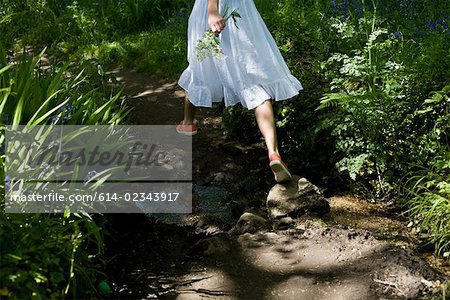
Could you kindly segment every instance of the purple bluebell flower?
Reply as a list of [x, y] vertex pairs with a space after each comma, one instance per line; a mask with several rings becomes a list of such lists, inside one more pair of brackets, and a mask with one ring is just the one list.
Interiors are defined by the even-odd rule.
[[31, 168], [29, 169], [35, 169], [37, 165], [35, 160], [33, 160], [33, 162], [32, 160], [28, 166]]
[[440, 19], [439, 18], [436, 22], [436, 24], [437, 24], [441, 25], [445, 32], [446, 31], [448, 30], [448, 24], [444, 21]]
[[361, 7], [357, 7], [355, 8], [355, 12], [358, 16], [362, 16], [363, 11], [362, 11]]
[[64, 123], [64, 121], [68, 119], [70, 115], [70, 111], [71, 111], [73, 107], [71, 104], [67, 104], [67, 105], [61, 107], [60, 110], [64, 112], [62, 115], [62, 117], [59, 115], [57, 115], [53, 116], [52, 121], [52, 125], [56, 124], [61, 118], [63, 123]]
[[403, 33], [399, 31], [396, 31], [394, 34], [396, 38], [402, 39], [403, 37]]
[[414, 15], [415, 11], [413, 6], [411, 3], [408, 7], [408, 13], [410, 16]]
[[[67, 105], [61, 107], [60, 110], [64, 112], [63, 116], [62, 114], [62, 119], [63, 121], [68, 119], [69, 117], [70, 111], [72, 110], [73, 106], [71, 104], [67, 104]], [[60, 118], [58, 116], [58, 119], [56, 121]], [[52, 124], [54, 124], [53, 121]]]
[[181, 8], [183, 9], [181, 9], [178, 11], [178, 15], [179, 17], [183, 17], [186, 16], [186, 12], [185, 9]]
[[86, 186], [88, 181], [96, 175], [98, 173], [94, 170], [90, 171], [89, 171], [83, 181], [84, 185]]
[[344, 19], [348, 18], [347, 17], [347, 15], [348, 11], [347, 13], [348, 7], [348, 0], [344, 0], [344, 4], [343, 8], [344, 12]]
[[337, 11], [338, 11], [337, 7], [336, 0], [332, 0], [331, 2], [333, 14], [333, 16], [336, 16]]
[[431, 19], [427, 19], [425, 22], [428, 27], [433, 30], [434, 30], [436, 29], [436, 25], [435, 24]]
[[59, 109], [61, 110], [65, 110], [70, 111], [72, 107], [72, 105], [70, 104], [68, 104], [63, 106]]
[[58, 116], [60, 115], [56, 115], [52, 117], [52, 120], [51, 124], [53, 125], [57, 123], [60, 117]]
[[5, 187], [10, 188], [11, 184], [11, 178], [8, 176], [6, 176], [5, 179]]

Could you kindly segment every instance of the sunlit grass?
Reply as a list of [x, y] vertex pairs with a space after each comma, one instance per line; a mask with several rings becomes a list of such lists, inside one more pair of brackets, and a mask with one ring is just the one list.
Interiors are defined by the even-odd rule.
[[94, 57], [105, 63], [111, 63], [123, 67], [132, 68], [154, 74], [164, 78], [175, 80], [187, 65], [186, 52], [187, 35], [185, 22], [174, 21], [166, 27], [139, 33], [128, 35], [121, 39], [110, 42], [106, 41], [96, 45], [91, 45], [86, 48], [86, 52], [87, 56]]

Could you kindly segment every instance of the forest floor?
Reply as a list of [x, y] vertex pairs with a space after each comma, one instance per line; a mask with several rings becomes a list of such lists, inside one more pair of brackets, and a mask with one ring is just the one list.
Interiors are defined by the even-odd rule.
[[[427, 298], [434, 293], [440, 294], [446, 277], [450, 276], [450, 264], [435, 257], [420, 246], [396, 208], [380, 204], [372, 204], [346, 193], [327, 193], [332, 212], [326, 217], [303, 216], [285, 229], [275, 226], [271, 229], [237, 235], [228, 233], [244, 212], [250, 211], [265, 216], [266, 197], [274, 182], [263, 143], [245, 144], [224, 136], [221, 124], [221, 105], [210, 109], [202, 108], [198, 110], [199, 133], [193, 137], [193, 179], [194, 189], [193, 212], [188, 215], [152, 215], [140, 214], [110, 215], [111, 234], [107, 239], [107, 274], [115, 290], [113, 298], [122, 299], [371, 299], [406, 299]], [[177, 124], [183, 116], [183, 91], [176, 83], [131, 70], [112, 69], [111, 73], [125, 86], [125, 94], [129, 95], [129, 105], [133, 107], [132, 120], [139, 125], [158, 125]]]

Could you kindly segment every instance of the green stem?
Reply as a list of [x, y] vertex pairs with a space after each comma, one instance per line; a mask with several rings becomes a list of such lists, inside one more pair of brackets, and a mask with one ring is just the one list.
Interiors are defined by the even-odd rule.
[[73, 245], [70, 262], [70, 268], [69, 279], [67, 283], [66, 287], [64, 291], [64, 297], [66, 297], [68, 293], [71, 283], [74, 277], [74, 269], [75, 259], [75, 255], [78, 245], [78, 241], [76, 240], [78, 237], [78, 227], [75, 223], [75, 230], [72, 236], [72, 245]]
[[[371, 78], [369, 88], [370, 93], [372, 93], [374, 89], [375, 85], [376, 78], [374, 75], [373, 65], [372, 58], [372, 47], [373, 41], [370, 41], [368, 47], [368, 59], [369, 73]], [[373, 5], [374, 9], [373, 17], [371, 27], [371, 32], [372, 33], [368, 34], [368, 40], [375, 30], [376, 19], [377, 9], [377, 5], [374, 0], [372, 0]]]

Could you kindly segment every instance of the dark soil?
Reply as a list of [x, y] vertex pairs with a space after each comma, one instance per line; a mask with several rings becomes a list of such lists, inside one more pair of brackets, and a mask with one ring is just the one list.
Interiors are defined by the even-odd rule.
[[[227, 233], [244, 211], [255, 211], [264, 216], [266, 195], [274, 183], [268, 164], [266, 152], [262, 142], [246, 144], [227, 138], [221, 127], [221, 105], [210, 109], [198, 109], [199, 132], [193, 139], [193, 176], [194, 190], [193, 213], [188, 215], [110, 214], [110, 235], [106, 241], [108, 259], [106, 273], [114, 288], [113, 299], [201, 299], [205, 298], [232, 299], [409, 299], [425, 297], [433, 293], [439, 293], [448, 264], [442, 262], [439, 272], [415, 253], [415, 240], [395, 211], [382, 205], [371, 204], [348, 195], [330, 195], [331, 215], [323, 219], [307, 216], [298, 219], [290, 229], [265, 231], [253, 234], [246, 233], [236, 237]], [[174, 83], [129, 70], [113, 70], [118, 80], [125, 85], [125, 93], [130, 96], [129, 103], [133, 110], [133, 120], [138, 124], [177, 124], [183, 116], [183, 91]]]

